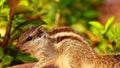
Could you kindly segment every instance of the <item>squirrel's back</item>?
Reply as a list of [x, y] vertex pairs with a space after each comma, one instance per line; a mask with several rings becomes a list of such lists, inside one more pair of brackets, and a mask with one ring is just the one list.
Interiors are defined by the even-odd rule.
[[[60, 65], [61, 67], [62, 65], [64, 66], [59, 68], [67, 68], [65, 67], [70, 68], [120, 68], [120, 55], [97, 55], [96, 53], [87, 42], [83, 37], [80, 37], [82, 36], [76, 33], [77, 32], [72, 31], [65, 29], [67, 30], [66, 32], [64, 27], [64, 31], [62, 32], [61, 30], [60, 33], [58, 29], [58, 32], [55, 34], [54, 32], [54, 37], [58, 39], [59, 41], [56, 46], [59, 48], [59, 51], [62, 56], [60, 56], [60, 58], [58, 62]], [[66, 61], [67, 60], [69, 61]]]

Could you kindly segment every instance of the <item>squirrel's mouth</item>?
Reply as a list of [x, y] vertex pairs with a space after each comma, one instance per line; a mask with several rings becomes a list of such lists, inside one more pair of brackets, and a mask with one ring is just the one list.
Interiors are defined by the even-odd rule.
[[18, 46], [16, 46], [16, 48], [24, 52], [27, 52], [27, 49], [25, 48], [21, 48]]
[[25, 49], [20, 49], [24, 52], [27, 52], [27, 49], [23, 48]]

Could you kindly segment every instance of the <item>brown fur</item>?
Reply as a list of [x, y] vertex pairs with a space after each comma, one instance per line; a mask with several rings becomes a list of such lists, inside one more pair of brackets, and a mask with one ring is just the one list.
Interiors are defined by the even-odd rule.
[[[51, 31], [47, 31], [42, 28], [43, 27], [39, 27], [34, 29], [31, 30], [31, 29], [27, 31], [20, 36], [19, 41], [17, 47], [21, 50], [25, 50], [25, 52], [29, 52], [35, 56], [39, 61], [33, 68], [120, 68], [120, 55], [97, 55], [95, 51], [94, 51], [83, 37], [77, 33], [72, 30], [68, 28], [58, 28]], [[26, 37], [27, 39], [30, 35], [32, 38], [32, 40], [28, 41], [26, 41]], [[65, 35], [63, 32], [67, 33]], [[59, 35], [60, 32], [62, 35], [61, 34]], [[56, 35], [58, 36], [55, 36]]]

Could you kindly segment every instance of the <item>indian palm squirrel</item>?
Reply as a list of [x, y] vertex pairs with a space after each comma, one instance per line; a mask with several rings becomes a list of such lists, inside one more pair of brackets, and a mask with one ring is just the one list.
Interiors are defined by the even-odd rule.
[[67, 27], [55, 28], [57, 29], [50, 30], [46, 30], [42, 27], [40, 26], [35, 28], [33, 27], [25, 31], [20, 37], [18, 41], [17, 48], [25, 52], [28, 52], [32, 54], [39, 60], [32, 68], [120, 68], [120, 55], [98, 55], [90, 45], [81, 35], [77, 33], [73, 30]]

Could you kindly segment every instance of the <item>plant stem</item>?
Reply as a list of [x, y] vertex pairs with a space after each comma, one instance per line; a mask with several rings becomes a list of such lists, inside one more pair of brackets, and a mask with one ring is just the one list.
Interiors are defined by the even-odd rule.
[[12, 24], [12, 19], [9, 20], [11, 21], [7, 24], [5, 36], [3, 40], [2, 47], [6, 48], [7, 47], [9, 43], [10, 35]]
[[56, 16], [55, 21], [55, 27], [59, 27], [60, 25], [60, 12], [57, 12], [55, 18]]

